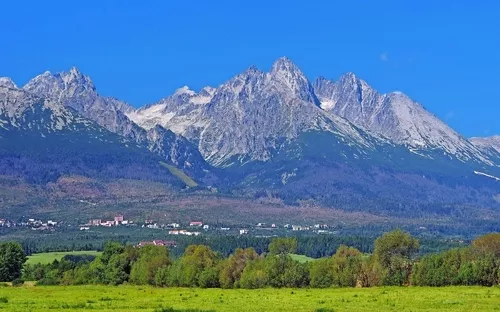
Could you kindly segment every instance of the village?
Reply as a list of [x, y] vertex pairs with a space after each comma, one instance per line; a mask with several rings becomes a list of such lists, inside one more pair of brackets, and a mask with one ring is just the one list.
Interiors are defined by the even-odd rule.
[[273, 230], [281, 230], [299, 232], [309, 232], [319, 234], [338, 234], [338, 231], [332, 230], [332, 226], [325, 224], [303, 225], [287, 224], [280, 226], [274, 223], [270, 224], [260, 222], [252, 226], [249, 226], [233, 228], [219, 225], [207, 224], [202, 221], [198, 220], [183, 224], [179, 222], [165, 223], [161, 223], [148, 219], [142, 223], [126, 220], [123, 215], [116, 215], [113, 220], [92, 219], [86, 224], [80, 226], [80, 231], [89, 230], [93, 227], [138, 226], [149, 229], [160, 230], [167, 230], [169, 235], [175, 235], [198, 236], [210, 231], [213, 232], [224, 232], [233, 234], [246, 235], [250, 233], [258, 233]]
[[[138, 227], [146, 229], [168, 231], [168, 235], [198, 236], [209, 233], [214, 234], [218, 233], [228, 235], [246, 235], [267, 236], [267, 233], [286, 231], [298, 232], [316, 234], [338, 234], [338, 231], [332, 226], [325, 224], [302, 225], [290, 224], [279, 225], [275, 223], [268, 223], [260, 222], [254, 225], [236, 226], [230, 227], [226, 225], [214, 224], [207, 224], [200, 220], [191, 221], [184, 223], [178, 222], [162, 223], [149, 219], [142, 221], [127, 220], [122, 214], [114, 216], [112, 219], [90, 219], [87, 223], [76, 226], [80, 231], [89, 231], [93, 228], [104, 227], [102, 228], [123, 227]], [[67, 222], [50, 220], [42, 221], [44, 220], [33, 218], [28, 218], [16, 221], [2, 218], [0, 218], [0, 228], [20, 229], [27, 228], [37, 231], [55, 231], [62, 226], [66, 227], [76, 227]]]
[[59, 224], [58, 222], [51, 220], [44, 221], [34, 218], [30, 218], [24, 221], [17, 221], [6, 219], [0, 218], [0, 227], [9, 228], [31, 228], [32, 230], [43, 231], [55, 231]]

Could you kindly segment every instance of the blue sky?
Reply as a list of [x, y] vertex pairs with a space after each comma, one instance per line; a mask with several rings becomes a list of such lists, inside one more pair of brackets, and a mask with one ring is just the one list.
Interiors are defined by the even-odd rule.
[[500, 134], [500, 3], [496, 1], [338, 1], [264, 1], [260, 0], [250, 1], [173, 1], [56, 1], [49, 1], [5, 1], [0, 12], [0, 76], [9, 76], [19, 85], [26, 83], [30, 78], [47, 70], [58, 72], [75, 66], [92, 78], [101, 94], [114, 96], [138, 106], [154, 102], [172, 93], [176, 88], [187, 85], [196, 91], [206, 85], [216, 86], [252, 65], [267, 71], [276, 58], [287, 55], [313, 80], [319, 76], [336, 79], [345, 72], [352, 71], [382, 92], [403, 91], [467, 137]]

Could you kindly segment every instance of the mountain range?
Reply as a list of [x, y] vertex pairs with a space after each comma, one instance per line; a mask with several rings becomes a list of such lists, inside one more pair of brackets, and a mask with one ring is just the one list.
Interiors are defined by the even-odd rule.
[[197, 192], [217, 188], [221, 194], [258, 198], [273, 197], [290, 204], [311, 203], [351, 210], [410, 216], [426, 216], [433, 214], [477, 215], [486, 209], [498, 210], [500, 205], [500, 137], [466, 139], [419, 104], [400, 92], [381, 94], [353, 73], [347, 73], [335, 81], [321, 77], [311, 82], [289, 58], [277, 59], [267, 73], [253, 66], [217, 87], [206, 86], [197, 93], [185, 86], [157, 102], [137, 109], [115, 98], [100, 95], [90, 78], [74, 67], [67, 72], [54, 74], [46, 72], [34, 78], [20, 89], [10, 78], [0, 78], [0, 174], [16, 176], [32, 183], [44, 184], [66, 175], [77, 174], [104, 179], [135, 179], [160, 182], [179, 192], [186, 192], [186, 177], [195, 183]]

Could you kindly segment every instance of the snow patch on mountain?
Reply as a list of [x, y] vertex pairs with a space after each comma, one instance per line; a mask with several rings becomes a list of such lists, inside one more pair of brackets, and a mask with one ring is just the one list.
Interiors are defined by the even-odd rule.
[[496, 177], [492, 175], [487, 174], [482, 172], [476, 171], [473, 172], [477, 175], [479, 175], [484, 176], [495, 180], [498, 181], [500, 181], [500, 178]]

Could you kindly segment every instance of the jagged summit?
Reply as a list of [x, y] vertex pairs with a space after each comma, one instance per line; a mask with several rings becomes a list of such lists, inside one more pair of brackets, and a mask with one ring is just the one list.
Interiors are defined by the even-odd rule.
[[463, 161], [475, 160], [481, 162], [491, 163], [478, 149], [446, 124], [402, 92], [393, 92], [386, 94], [380, 94], [364, 81], [358, 78], [352, 73], [346, 73], [336, 82], [323, 79], [315, 81], [315, 92], [320, 99], [322, 108], [346, 119], [366, 129], [389, 139], [395, 143], [406, 146], [412, 151], [418, 151], [426, 154], [437, 149], [451, 157], [455, 157]]
[[287, 71], [289, 72], [300, 71], [298, 67], [294, 64], [292, 60], [287, 57], [283, 56], [283, 57], [278, 58], [273, 64], [270, 71], [271, 74], [274, 73], [281, 71]]
[[0, 87], [2, 87], [15, 89], [19, 88], [17, 86], [11, 78], [7, 77], [0, 77]]
[[[191, 173], [202, 179], [206, 172], [210, 171], [210, 166], [205, 162], [194, 146], [185, 139], [173, 133], [169, 130], [157, 136], [151, 136], [149, 132], [129, 119], [128, 114], [135, 112], [135, 108], [124, 102], [112, 97], [101, 96], [97, 91], [91, 79], [75, 67], [68, 71], [54, 74], [47, 72], [32, 79], [21, 90], [27, 94], [32, 94], [64, 107], [70, 107], [81, 116], [96, 123], [110, 131], [119, 135], [161, 156], [165, 161], [173, 163], [181, 167], [189, 165], [186, 172]], [[177, 91], [189, 97], [196, 94], [186, 86]], [[206, 92], [214, 92], [208, 88]]]
[[249, 74], [249, 75], [262, 73], [262, 71], [255, 65], [251, 65], [250, 67], [246, 69], [243, 73]]
[[183, 86], [183, 87], [177, 89], [174, 93], [174, 95], [180, 96], [185, 94], [191, 96], [195, 94], [196, 94], [196, 92], [192, 90], [187, 86]]
[[323, 130], [333, 133], [340, 133], [346, 141], [353, 145], [368, 145], [362, 135], [351, 124], [340, 118], [327, 114], [319, 108], [319, 101], [315, 95], [313, 87], [300, 69], [289, 58], [280, 58], [273, 65], [269, 72], [264, 72], [253, 66], [232, 78], [217, 88], [179, 99], [175, 95], [128, 115], [134, 121], [145, 128], [150, 129], [159, 124], [197, 143], [202, 154], [208, 161], [217, 166], [225, 166], [231, 163], [230, 159], [239, 157], [239, 162], [257, 160], [266, 161], [270, 159], [278, 141], [284, 138], [291, 140], [296, 138], [305, 130]]
[[285, 92], [290, 92], [300, 99], [314, 104], [318, 106], [321, 104], [314, 93], [314, 90], [311, 84], [303, 72], [287, 57], [281, 57], [275, 61], [268, 75], [269, 79], [271, 80], [275, 87], [280, 88]]
[[[205, 127], [213, 127], [219, 116], [234, 114], [232, 122], [246, 123], [258, 117], [254, 123], [259, 124], [261, 120], [270, 118], [267, 114], [271, 114], [276, 119], [288, 119], [288, 125], [282, 133], [284, 137], [292, 137], [309, 122], [307, 118], [318, 118], [322, 113], [313, 109], [311, 105], [330, 113], [329, 119], [339, 116], [364, 129], [389, 140], [393, 143], [406, 146], [413, 151], [442, 150], [445, 154], [456, 157], [463, 161], [474, 159], [482, 162], [491, 163], [482, 153], [483, 147], [473, 144], [461, 136], [436, 117], [403, 93], [399, 92], [380, 94], [363, 80], [351, 72], [345, 73], [335, 82], [320, 76], [312, 85], [304, 74], [292, 60], [287, 57], [280, 57], [273, 64], [268, 72], [264, 72], [253, 66], [216, 88], [206, 86], [197, 93], [186, 86], [177, 89], [173, 95], [153, 104], [138, 110], [125, 103], [114, 98], [100, 96], [90, 78], [82, 73], [77, 67], [72, 67], [69, 71], [54, 74], [46, 72], [29, 81], [23, 88], [28, 92], [59, 101], [110, 130], [125, 135], [131, 135], [139, 141], [147, 140], [146, 135], [138, 125], [146, 129], [159, 125], [199, 142]], [[17, 88], [14, 82], [8, 78], [0, 78], [0, 87]], [[267, 106], [273, 107], [258, 113], [256, 109], [261, 109]], [[259, 136], [256, 129], [248, 132]], [[211, 154], [218, 154], [211, 147]], [[285, 127], [276, 123], [277, 128]], [[244, 148], [243, 153], [251, 149]]]

